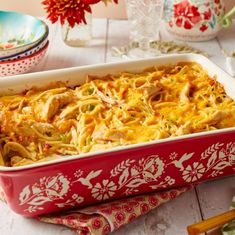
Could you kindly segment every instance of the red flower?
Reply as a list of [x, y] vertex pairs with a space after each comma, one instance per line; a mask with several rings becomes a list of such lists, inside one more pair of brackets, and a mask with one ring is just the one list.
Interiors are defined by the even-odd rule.
[[86, 4], [94, 4], [99, 2], [101, 0], [84, 0], [82, 1]]
[[174, 5], [174, 16], [176, 20], [176, 25], [179, 27], [183, 26], [185, 29], [190, 29], [194, 26], [193, 25], [201, 21], [201, 17], [199, 11], [198, 13], [198, 8], [193, 5], [189, 5], [191, 4], [186, 0], [184, 0], [179, 3]]
[[48, 18], [50, 19], [52, 23], [56, 23], [59, 19], [62, 25], [65, 23], [66, 19], [67, 20], [70, 26], [74, 27], [75, 24], [86, 23], [85, 16], [85, 12], [87, 12], [91, 13], [90, 3], [86, 3], [81, 0], [45, 0], [41, 3], [46, 6], [45, 7], [46, 10], [48, 14]]
[[211, 13], [211, 9], [207, 9], [209, 10], [203, 13], [204, 17], [205, 20], [209, 20], [210, 19], [212, 14]]
[[215, 0], [215, 3], [218, 4], [220, 3], [220, 0]]
[[[67, 21], [72, 28], [75, 24], [86, 23], [85, 14], [87, 13], [85, 12], [92, 13], [90, 5], [95, 4], [103, 0], [43, 0], [42, 3], [45, 7], [45, 9], [48, 13], [48, 17], [51, 21], [53, 23], [57, 22], [59, 19], [62, 25]], [[117, 0], [114, 0], [115, 3], [117, 3]]]
[[185, 21], [184, 24], [184, 28], [187, 29], [191, 29], [192, 27], [192, 23], [191, 25], [189, 21]]
[[201, 29], [199, 30], [203, 32], [207, 30], [208, 26], [204, 24], [199, 28]]

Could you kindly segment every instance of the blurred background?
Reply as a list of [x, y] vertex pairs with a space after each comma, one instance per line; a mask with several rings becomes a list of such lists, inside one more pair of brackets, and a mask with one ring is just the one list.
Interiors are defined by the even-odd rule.
[[[26, 13], [37, 16], [41, 16], [45, 15], [45, 13], [43, 9], [41, 4], [41, 0], [0, 0], [0, 9], [2, 10], [17, 11]], [[108, 4], [108, 7], [105, 7], [103, 3], [95, 4], [93, 8], [93, 16], [96, 17], [100, 17], [117, 18], [121, 19], [126, 17], [124, 0], [119, 0], [119, 4], [118, 5], [114, 4]], [[227, 9], [228, 11], [231, 7], [235, 5], [235, 0], [225, 0]]]

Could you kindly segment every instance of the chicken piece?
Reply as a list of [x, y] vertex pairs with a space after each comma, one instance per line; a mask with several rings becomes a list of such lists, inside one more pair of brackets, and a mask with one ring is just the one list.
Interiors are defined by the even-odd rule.
[[107, 103], [112, 105], [117, 104], [118, 104], [118, 102], [110, 97], [102, 93], [101, 91], [97, 90], [96, 93], [101, 99], [102, 100]]
[[47, 100], [47, 101], [45, 105], [45, 109], [44, 107], [42, 115], [44, 121], [45, 120], [47, 121], [49, 119], [53, 116], [54, 116], [58, 109], [59, 108], [59, 104], [60, 104], [58, 100], [53, 96], [51, 97]]
[[217, 124], [219, 122], [223, 119], [226, 114], [224, 111], [219, 110], [215, 112], [214, 112], [211, 116], [201, 122], [202, 124], [213, 125]]
[[76, 126], [77, 125], [77, 121], [73, 119], [69, 119], [63, 120], [64, 119], [60, 120], [59, 120], [55, 122], [55, 126], [57, 127], [60, 132], [65, 132], [71, 129], [73, 125], [74, 126]]
[[159, 86], [150, 85], [148, 86], [142, 86], [141, 88], [146, 96], [151, 97], [153, 97], [157, 95], [161, 89], [161, 87]]
[[32, 126], [34, 131], [39, 137], [48, 139], [49, 140], [54, 140], [58, 139], [58, 135], [56, 130], [54, 126], [48, 123], [47, 123], [37, 122], [39, 123], [34, 123]]
[[23, 156], [21, 157], [30, 159], [34, 158], [32, 156], [26, 148], [20, 144], [15, 142], [9, 142], [5, 144], [3, 148], [3, 158], [6, 162], [8, 157], [9, 159], [9, 156], [11, 152], [19, 154], [19, 156]]
[[77, 105], [69, 106], [64, 109], [59, 116], [60, 116], [61, 119], [75, 118], [73, 117], [76, 116], [78, 112], [77, 111], [81, 105], [79, 104]]
[[[31, 100], [34, 102], [43, 98], [43, 97], [45, 98], [49, 96], [59, 94], [59, 93], [61, 94], [67, 90], [67, 88], [65, 87], [61, 87], [59, 88], [51, 89], [43, 91], [44, 92], [39, 93], [39, 95], [37, 95]], [[36, 90], [32, 89], [28, 91], [27, 94], [27, 95], [31, 96], [29, 95], [36, 93], [34, 92], [38, 90]]]
[[32, 137], [34, 136], [34, 132], [32, 128], [31, 128], [33, 121], [29, 119], [27, 120], [22, 120], [16, 124], [9, 127], [11, 128], [10, 130], [14, 132], [15, 132], [15, 134], [19, 136]]
[[189, 97], [190, 87], [190, 83], [186, 83], [186, 84], [183, 88], [180, 94], [180, 102], [187, 103], [189, 102]]
[[36, 128], [37, 128], [37, 130], [44, 134], [48, 133], [49, 132], [54, 132], [55, 130], [54, 126], [48, 123], [36, 122], [32, 125]]
[[63, 94], [59, 94], [51, 96], [47, 101], [43, 109], [42, 118], [46, 121], [53, 117], [55, 115], [59, 108], [71, 102], [73, 99], [69, 93], [61, 93]]
[[93, 132], [92, 135], [92, 137], [94, 140], [99, 139], [104, 139], [102, 138], [106, 135], [105, 134], [108, 130], [107, 126], [104, 124], [100, 124], [102, 125], [97, 126]]
[[10, 165], [12, 166], [16, 165], [21, 161], [24, 159], [25, 158], [23, 158], [19, 156], [14, 156], [10, 158]]
[[10, 165], [14, 167], [27, 165], [32, 164], [35, 162], [29, 159], [24, 158], [17, 156], [15, 156], [11, 158], [10, 161]]
[[105, 138], [106, 140], [115, 141], [119, 141], [120, 139], [124, 139], [126, 138], [126, 134], [120, 131], [116, 130], [110, 130], [106, 133]]

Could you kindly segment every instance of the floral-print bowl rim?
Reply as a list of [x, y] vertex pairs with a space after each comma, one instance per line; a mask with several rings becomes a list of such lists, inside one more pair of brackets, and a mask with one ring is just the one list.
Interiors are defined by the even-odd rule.
[[37, 52], [45, 46], [48, 40], [49, 32], [49, 30], [42, 39], [41, 41], [40, 41], [35, 45], [23, 51], [13, 55], [9, 56], [0, 57], [0, 62], [6, 61], [10, 61], [22, 58], [33, 54]]
[[18, 62], [22, 61], [27, 60], [36, 56], [40, 54], [45, 50], [48, 48], [49, 42], [47, 39], [46, 43], [43, 48], [40, 49], [40, 50], [33, 54], [31, 54], [25, 57], [9, 61], [0, 61], [0, 66], [5, 64], [9, 64], [10, 66], [15, 63]]
[[46, 43], [40, 50], [33, 54], [31, 54], [22, 58], [13, 60], [11, 61], [0, 62], [0, 79], [2, 79], [5, 77], [7, 77], [22, 74], [29, 72], [32, 69], [42, 60], [46, 53], [47, 49], [49, 45], [49, 41], [48, 40], [44, 43]]
[[8, 43], [12, 45], [10, 47], [0, 49], [0, 57], [9, 56], [23, 51], [29, 48], [31, 48], [43, 39], [47, 33], [48, 33], [49, 29], [45, 22], [36, 18], [32, 16], [16, 12], [6, 11], [0, 11], [0, 44], [4, 45]]

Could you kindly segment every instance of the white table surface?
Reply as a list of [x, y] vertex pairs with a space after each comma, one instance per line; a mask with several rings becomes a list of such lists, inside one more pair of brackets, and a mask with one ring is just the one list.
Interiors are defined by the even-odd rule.
[[[209, 217], [228, 210], [233, 194], [235, 194], [235, 175], [222, 179], [204, 183], [168, 203], [163, 205], [120, 229], [112, 234], [119, 235], [187, 235], [186, 226]], [[93, 19], [93, 39], [92, 43], [89, 47], [79, 48], [74, 48], [66, 46], [61, 39], [61, 34], [59, 25], [52, 25], [48, 22], [50, 29], [50, 46], [46, 57], [32, 72], [92, 64], [113, 62], [121, 59], [112, 56], [111, 49], [114, 46], [121, 46], [128, 43], [128, 24], [126, 20]], [[23, 235], [27, 234], [40, 235], [63, 235], [76, 234], [63, 226], [51, 225], [39, 222], [34, 219], [27, 219], [13, 213], [4, 203], [0, 202], [0, 235]], [[225, 70], [225, 58], [221, 52], [222, 48], [228, 51], [235, 51], [235, 21], [233, 27], [227, 30], [222, 30], [216, 39], [207, 42], [189, 43], [198, 48], [205, 50], [210, 56], [211, 60]], [[167, 34], [163, 27], [161, 30], [161, 38], [164, 40], [171, 40], [171, 36]], [[220, 234], [218, 230], [209, 233], [215, 235]]]

